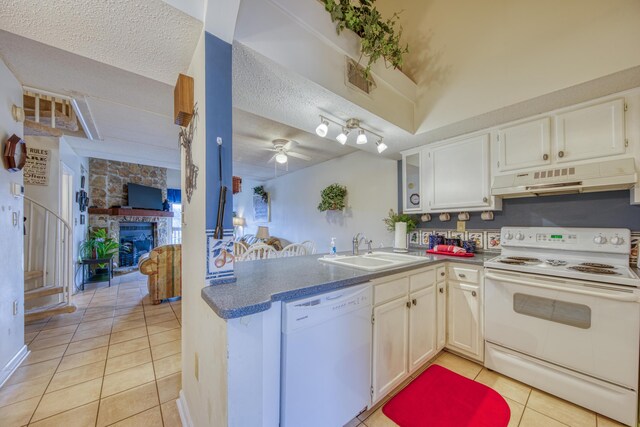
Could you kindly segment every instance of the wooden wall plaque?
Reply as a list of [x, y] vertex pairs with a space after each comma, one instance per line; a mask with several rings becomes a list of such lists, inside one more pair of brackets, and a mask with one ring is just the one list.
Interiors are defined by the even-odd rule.
[[180, 126], [184, 127], [188, 126], [193, 115], [194, 101], [194, 81], [192, 77], [181, 74], [180, 73], [174, 89], [174, 123]]

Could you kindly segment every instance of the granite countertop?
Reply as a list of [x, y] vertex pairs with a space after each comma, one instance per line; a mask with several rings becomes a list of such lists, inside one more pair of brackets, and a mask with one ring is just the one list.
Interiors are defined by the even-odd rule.
[[[268, 310], [273, 301], [285, 301], [304, 297], [362, 283], [373, 279], [442, 263], [447, 261], [483, 265], [485, 261], [496, 256], [496, 253], [478, 253], [475, 257], [466, 258], [432, 255], [427, 254], [422, 250], [411, 251], [410, 255], [421, 255], [425, 260], [385, 271], [370, 272], [317, 261], [322, 255], [315, 255], [241, 262], [235, 265], [236, 283], [207, 286], [201, 292], [202, 297], [220, 318], [227, 319], [236, 318]], [[388, 249], [380, 249], [376, 251], [388, 251]]]

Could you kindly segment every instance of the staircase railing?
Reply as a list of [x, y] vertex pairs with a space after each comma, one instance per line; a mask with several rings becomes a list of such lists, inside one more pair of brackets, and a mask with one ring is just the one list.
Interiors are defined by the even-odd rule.
[[62, 287], [62, 302], [70, 304], [74, 285], [73, 264], [72, 231], [70, 225], [57, 214], [40, 203], [26, 196], [24, 196], [24, 209], [27, 214], [25, 229], [25, 270], [31, 272], [36, 271], [41, 274], [42, 280], [34, 289], [25, 289], [29, 291], [45, 287]]

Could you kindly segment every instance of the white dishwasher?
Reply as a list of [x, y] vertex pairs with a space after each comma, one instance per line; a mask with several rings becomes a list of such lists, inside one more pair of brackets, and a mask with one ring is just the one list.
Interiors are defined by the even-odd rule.
[[289, 302], [284, 305], [282, 327], [281, 406], [280, 427], [341, 427], [369, 405], [371, 381], [372, 302], [372, 288], [370, 283], [346, 288], [312, 297]]

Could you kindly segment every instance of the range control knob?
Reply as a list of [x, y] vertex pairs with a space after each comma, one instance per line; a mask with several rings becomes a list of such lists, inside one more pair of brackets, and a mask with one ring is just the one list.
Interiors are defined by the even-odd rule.
[[511, 240], [513, 238], [513, 234], [510, 232], [506, 232], [504, 236], [504, 239], [507, 240]]
[[615, 236], [610, 239], [610, 243], [614, 245], [620, 245], [624, 243], [624, 239], [623, 238], [618, 236]]
[[597, 244], [603, 244], [607, 242], [607, 238], [601, 235], [598, 235], [593, 238], [593, 242]]
[[524, 240], [525, 237], [523, 233], [519, 232], [515, 235], [515, 238], [518, 240]]

